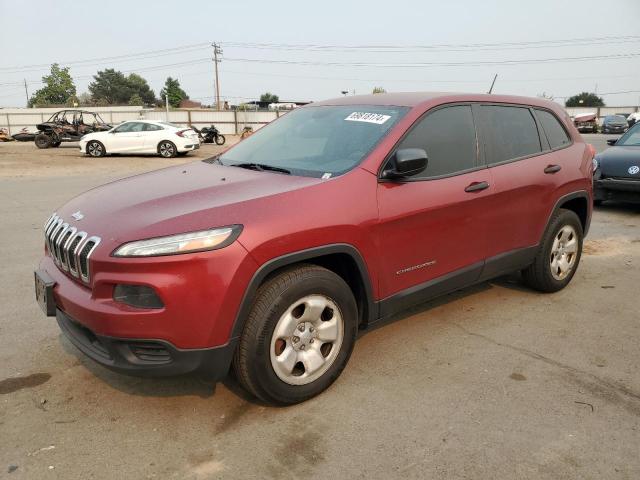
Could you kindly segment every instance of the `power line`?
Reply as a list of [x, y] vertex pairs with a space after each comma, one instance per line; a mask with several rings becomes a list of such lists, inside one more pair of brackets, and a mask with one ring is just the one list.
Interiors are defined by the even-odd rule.
[[441, 67], [450, 67], [463, 66], [467, 67], [478, 66], [512, 65], [569, 62], [634, 58], [640, 56], [640, 53], [629, 53], [627, 54], [619, 54], [592, 56], [570, 57], [512, 60], [480, 61], [443, 62], [384, 63], [362, 62], [330, 62], [308, 61], [286, 60], [273, 60], [249, 58], [231, 58], [227, 57], [226, 60], [231, 62], [258, 63], [289, 65], [327, 66], [350, 67], [402, 68]]
[[285, 44], [263, 43], [231, 42], [223, 42], [224, 46], [251, 49], [280, 50], [325, 51], [348, 51], [353, 50], [379, 53], [405, 51], [434, 51], [443, 52], [452, 51], [521, 49], [540, 48], [551, 48], [596, 45], [603, 45], [632, 43], [640, 41], [640, 36], [611, 36], [609, 37], [592, 37], [569, 39], [540, 41], [463, 44], [402, 45], [331, 45], [309, 44]]
[[[205, 49], [209, 47], [210, 43], [187, 45], [168, 49], [158, 50], [122, 55], [64, 62], [54, 62], [61, 66], [76, 66], [81, 65], [86, 66], [90, 66], [107, 61], [136, 61], [170, 55], [180, 54], [192, 51], [197, 51]], [[49, 68], [51, 64], [39, 64], [37, 65], [32, 65], [8, 67], [0, 67], [0, 71], [4, 73], [13, 73], [42, 70], [44, 68]]]

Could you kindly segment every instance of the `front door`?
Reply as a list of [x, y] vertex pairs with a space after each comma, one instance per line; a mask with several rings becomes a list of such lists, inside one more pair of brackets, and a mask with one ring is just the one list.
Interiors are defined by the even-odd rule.
[[479, 278], [486, 253], [488, 207], [493, 190], [490, 172], [483, 166], [478, 154], [478, 142], [471, 105], [456, 104], [439, 108], [428, 113], [413, 126], [396, 148], [422, 148], [427, 152], [428, 160], [427, 167], [422, 173], [402, 181], [381, 181], [378, 186], [379, 221], [376, 231], [381, 272], [379, 289], [381, 298], [381, 316], [405, 306], [425, 300], [441, 293], [471, 284]]
[[141, 122], [127, 122], [114, 129], [110, 136], [107, 148], [108, 153], [115, 153], [138, 152], [144, 149], [143, 129], [145, 124]]

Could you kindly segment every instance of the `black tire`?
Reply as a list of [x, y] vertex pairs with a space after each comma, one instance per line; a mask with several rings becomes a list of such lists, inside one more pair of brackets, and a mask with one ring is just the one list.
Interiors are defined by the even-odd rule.
[[52, 137], [45, 133], [40, 133], [38, 134], [37, 134], [34, 140], [36, 146], [40, 149], [45, 149], [49, 148], [52, 144]]
[[602, 204], [603, 200], [599, 199], [597, 199], [593, 201], [594, 206], [600, 206]]
[[98, 158], [99, 157], [104, 157], [106, 154], [106, 150], [103, 144], [96, 140], [92, 140], [87, 143], [86, 149], [86, 153], [92, 157]]
[[[534, 261], [531, 265], [522, 272], [525, 284], [532, 288], [542, 292], [550, 293], [558, 291], [562, 289], [570, 282], [578, 268], [581, 256], [583, 241], [583, 229], [579, 218], [574, 211], [559, 209], [552, 217], [546, 230]], [[556, 279], [552, 273], [551, 263], [552, 259], [552, 248], [555, 240], [565, 226], [572, 227], [577, 237], [577, 249], [573, 265], [567, 276], [561, 279]]]
[[177, 148], [173, 142], [164, 140], [166, 141], [161, 141], [158, 145], [158, 154], [164, 158], [172, 158], [177, 156], [178, 152]]
[[[315, 265], [301, 264], [284, 270], [261, 285], [257, 292], [233, 359], [233, 367], [240, 384], [250, 393], [267, 403], [284, 405], [298, 403], [314, 397], [329, 387], [341, 373], [349, 359], [355, 342], [358, 320], [357, 306], [351, 290], [341, 277], [326, 269]], [[320, 295], [330, 299], [338, 308], [343, 321], [343, 337], [337, 354], [327, 370], [314, 380], [302, 385], [292, 385], [282, 380], [274, 370], [271, 359], [272, 337], [278, 322], [285, 312], [306, 296]]]
[[226, 139], [224, 135], [223, 135], [220, 134], [215, 137], [215, 143], [218, 145], [224, 145]]

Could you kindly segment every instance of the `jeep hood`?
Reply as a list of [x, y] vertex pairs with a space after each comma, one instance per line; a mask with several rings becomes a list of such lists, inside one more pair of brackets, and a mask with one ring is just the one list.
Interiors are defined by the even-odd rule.
[[[233, 224], [243, 224], [248, 217], [253, 217], [264, 208], [264, 199], [271, 198], [269, 204], [292, 201], [290, 193], [305, 187], [323, 183], [321, 179], [247, 170], [243, 168], [224, 166], [199, 161], [192, 163], [151, 172], [112, 182], [85, 192], [58, 209], [56, 214], [79, 229], [102, 238], [102, 243], [111, 248], [127, 241], [200, 230]], [[74, 220], [72, 214], [79, 211], [84, 217], [79, 221]]]

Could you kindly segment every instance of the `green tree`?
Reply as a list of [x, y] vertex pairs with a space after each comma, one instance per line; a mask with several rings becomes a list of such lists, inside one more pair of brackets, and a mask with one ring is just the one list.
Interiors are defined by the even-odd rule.
[[67, 103], [71, 97], [76, 95], [76, 88], [72, 79], [69, 73], [69, 67], [61, 67], [56, 63], [51, 65], [50, 75], [42, 76], [42, 81], [46, 86], [36, 91], [29, 100], [28, 105], [30, 107], [36, 106], [57, 105], [62, 105]]
[[181, 88], [178, 80], [171, 77], [167, 77], [164, 88], [160, 92], [160, 97], [164, 105], [165, 102], [165, 97], [168, 97], [169, 103], [172, 107], [178, 107], [181, 101], [181, 100], [189, 98], [185, 91]]
[[102, 104], [104, 103], [114, 105], [123, 104], [127, 104], [132, 95], [131, 89], [124, 74], [113, 69], [106, 69], [98, 72], [94, 77], [94, 81], [89, 84], [88, 88], [93, 100], [97, 104]]
[[271, 103], [279, 103], [279, 96], [271, 93], [270, 92], [266, 92], [260, 96], [260, 102]]
[[374, 87], [372, 93], [373, 94], [377, 94], [386, 93], [386, 90], [382, 87]]
[[567, 99], [565, 103], [565, 107], [578, 107], [582, 106], [587, 107], [599, 107], [606, 106], [602, 98], [597, 96], [595, 93], [583, 92]]
[[138, 93], [135, 93], [129, 100], [128, 104], [134, 106], [144, 105], [145, 103], [141, 97]]
[[155, 104], [155, 95], [144, 78], [134, 73], [125, 76], [122, 72], [111, 69], [106, 69], [97, 73], [94, 77], [94, 81], [88, 85], [89, 91], [93, 100], [97, 104], [109, 104], [113, 105], [124, 104], [132, 104], [132, 98], [137, 96], [135, 105]]
[[144, 78], [134, 73], [128, 74], [127, 80], [132, 91], [132, 96], [129, 100], [129, 104], [132, 104], [132, 98], [137, 95], [142, 101], [134, 104], [139, 105], [150, 105], [156, 103], [156, 99], [155, 94]]

